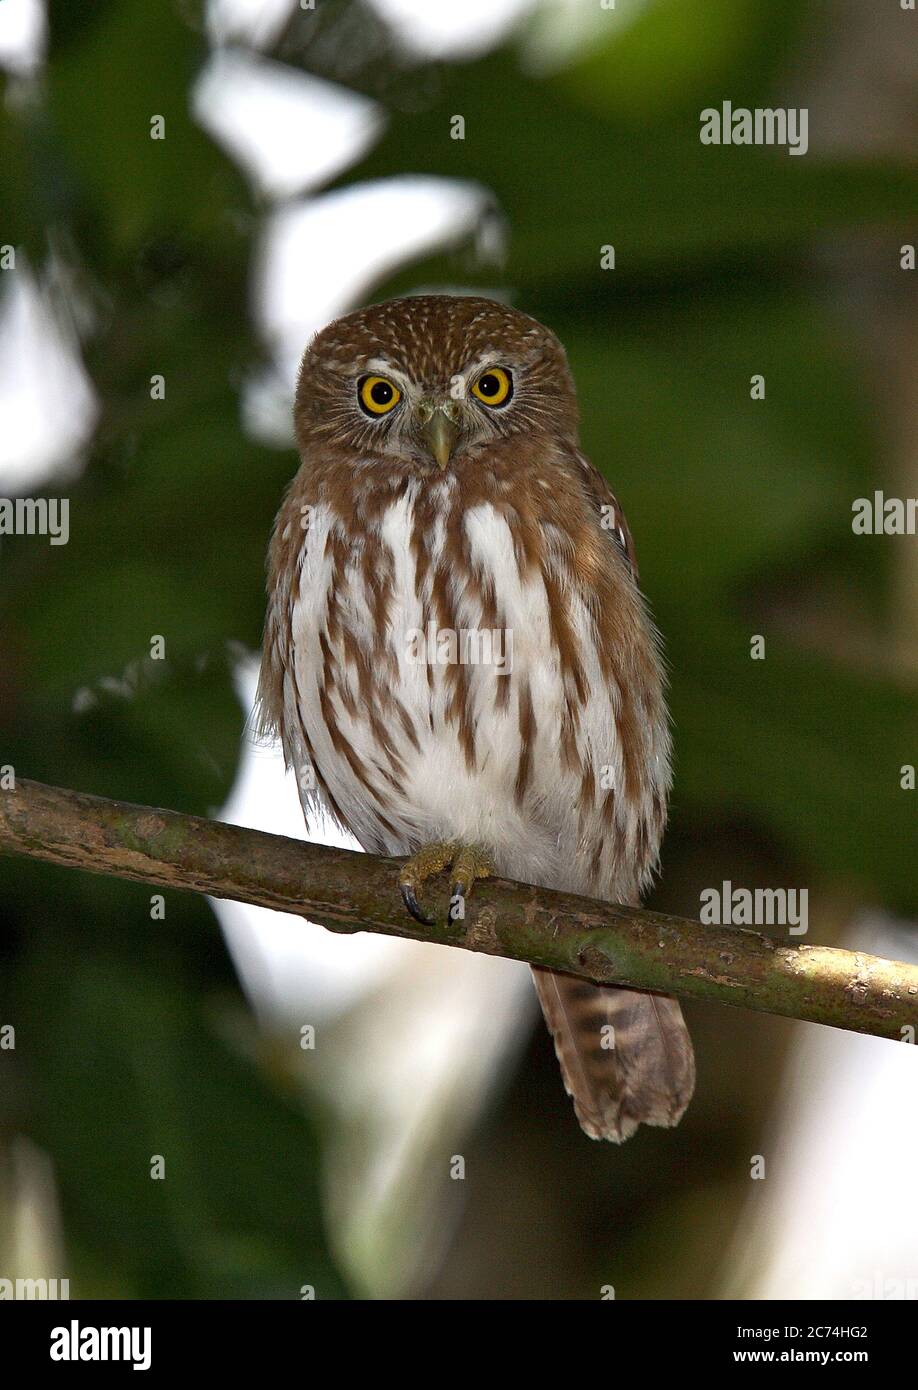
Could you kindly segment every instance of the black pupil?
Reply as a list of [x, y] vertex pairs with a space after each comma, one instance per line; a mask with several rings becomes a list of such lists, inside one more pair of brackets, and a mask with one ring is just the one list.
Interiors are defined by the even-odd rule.
[[381, 381], [376, 383], [371, 387], [370, 396], [375, 405], [384, 406], [390, 403], [393, 397], [393, 388], [389, 383]]
[[479, 391], [486, 396], [493, 396], [499, 393], [501, 386], [500, 378], [493, 374], [486, 374], [479, 380]]

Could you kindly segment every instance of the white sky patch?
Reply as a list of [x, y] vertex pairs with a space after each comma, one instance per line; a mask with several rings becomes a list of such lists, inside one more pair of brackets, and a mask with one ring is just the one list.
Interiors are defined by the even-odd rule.
[[499, 43], [534, 6], [536, 0], [463, 0], [459, 3], [449, 3], [445, 0], [434, 3], [429, 0], [370, 0], [371, 5], [388, 24], [405, 48], [422, 56], [464, 58], [478, 55]]
[[38, 284], [20, 252], [15, 270], [7, 270], [0, 277], [0, 421], [0, 489], [6, 495], [41, 487], [55, 477], [72, 476], [79, 468], [78, 453], [91, 436], [97, 414], [96, 395], [82, 362], [75, 333], [69, 323], [55, 310], [53, 298]]
[[[349, 1020], [349, 1033], [317, 1080], [329, 1103], [339, 1106], [347, 1123], [332, 1132], [327, 1171], [332, 1229], [346, 1261], [367, 1296], [386, 1297], [409, 1290], [447, 1252], [452, 1224], [461, 1209], [463, 1183], [449, 1181], [443, 1155], [463, 1152], [469, 1132], [489, 1102], [496, 1081], [510, 1070], [537, 1011], [528, 966], [515, 962], [425, 943], [401, 942], [408, 949], [400, 958], [398, 970]], [[445, 904], [446, 880], [440, 884], [440, 903]]]
[[274, 366], [248, 383], [243, 407], [247, 426], [258, 437], [280, 444], [292, 440], [291, 409], [297, 370], [305, 345], [317, 331], [352, 304], [358, 303], [371, 288], [400, 265], [441, 246], [464, 243], [484, 221], [488, 255], [498, 252], [492, 220], [485, 215], [492, 204], [489, 193], [480, 185], [425, 176], [405, 176], [336, 190], [319, 199], [299, 202], [278, 209], [267, 221], [256, 276], [255, 313], [263, 336], [273, 354]]
[[361, 156], [379, 135], [384, 119], [380, 108], [370, 100], [288, 66], [237, 50], [215, 51], [198, 78], [192, 93], [192, 110], [199, 123], [243, 167], [259, 191], [270, 198], [285, 198], [323, 184]]
[[28, 76], [41, 66], [44, 60], [47, 40], [47, 22], [44, 0], [0, 0], [0, 67]]
[[[918, 1046], [801, 1023], [778, 1112], [760, 1149], [767, 1165], [764, 1181], [751, 1181], [748, 1208], [735, 1237], [725, 1298], [796, 1299], [918, 1298], [918, 1203], [914, 1202], [915, 1155], [918, 1150]], [[918, 961], [915, 926], [878, 916], [860, 920], [841, 946], [903, 961]]]

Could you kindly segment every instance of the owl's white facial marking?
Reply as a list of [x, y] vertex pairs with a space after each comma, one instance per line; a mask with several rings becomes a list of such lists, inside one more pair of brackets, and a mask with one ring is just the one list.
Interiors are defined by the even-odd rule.
[[503, 363], [503, 355], [498, 350], [491, 350], [479, 356], [452, 377], [450, 385], [450, 393], [456, 399], [464, 399], [469, 396], [474, 382], [485, 370], [489, 366]]

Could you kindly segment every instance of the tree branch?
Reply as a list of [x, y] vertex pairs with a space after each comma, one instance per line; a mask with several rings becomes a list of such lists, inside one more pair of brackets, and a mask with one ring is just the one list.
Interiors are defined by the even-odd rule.
[[419, 926], [403, 910], [397, 883], [399, 861], [317, 845], [164, 810], [140, 807], [19, 779], [14, 790], [0, 791], [0, 851], [142, 882], [162, 888], [189, 890], [300, 915], [336, 932], [371, 931], [509, 957], [605, 983], [618, 983], [823, 1023], [858, 1032], [899, 1039], [918, 1026], [918, 967], [854, 952], [809, 945], [785, 945], [757, 932], [702, 924], [641, 909], [621, 907], [497, 879], [477, 883], [466, 907], [466, 921], [455, 928]]

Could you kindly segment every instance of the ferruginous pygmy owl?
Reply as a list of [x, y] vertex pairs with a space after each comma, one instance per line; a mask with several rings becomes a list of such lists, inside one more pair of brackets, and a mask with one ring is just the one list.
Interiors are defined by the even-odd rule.
[[[295, 428], [302, 464], [279, 512], [269, 552], [268, 607], [259, 695], [263, 727], [280, 732], [287, 761], [298, 773], [307, 821], [318, 798], [367, 851], [409, 857], [400, 876], [405, 906], [424, 921], [417, 895], [429, 875], [451, 867], [450, 917], [459, 917], [475, 879], [490, 873], [622, 904], [635, 904], [656, 868], [670, 782], [670, 743], [657, 636], [638, 586], [632, 540], [616, 498], [579, 448], [574, 387], [562, 346], [548, 330], [523, 313], [483, 298], [425, 295], [378, 304], [343, 317], [320, 332], [305, 352], [295, 397]], [[671, 998], [533, 969], [536, 987], [580, 1125], [590, 1137], [622, 1141], [641, 1124], [676, 1125], [693, 1094], [695, 1058], [678, 1002]]]

